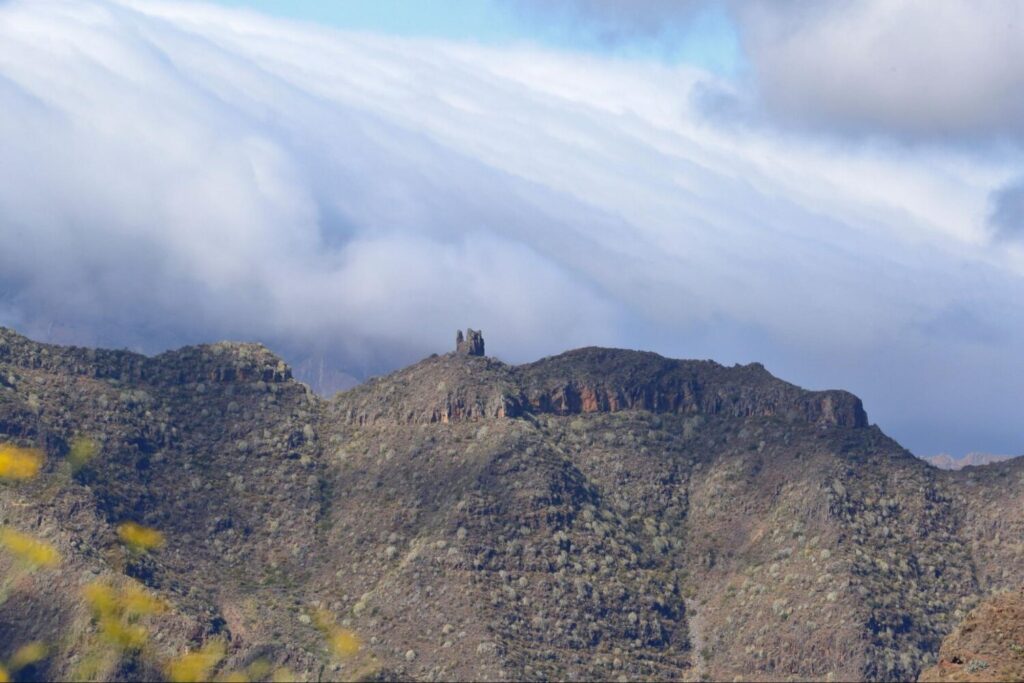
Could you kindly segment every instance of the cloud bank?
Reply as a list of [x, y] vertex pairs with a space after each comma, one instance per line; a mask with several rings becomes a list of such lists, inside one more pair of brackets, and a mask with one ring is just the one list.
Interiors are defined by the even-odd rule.
[[765, 105], [778, 116], [811, 126], [846, 130], [851, 133], [893, 135], [907, 140], [950, 141], [952, 137], [968, 140], [1024, 140], [1024, 30], [1024, 5], [993, 0], [951, 0], [937, 3], [926, 0], [870, 0], [863, 2], [736, 4], [736, 14], [743, 29], [744, 42]]
[[297, 360], [315, 356], [360, 377], [449, 349], [455, 327], [483, 327], [490, 352], [515, 363], [587, 343], [649, 348], [670, 356], [765, 362], [774, 373], [812, 388], [846, 387], [863, 396], [872, 419], [916, 450], [1022, 452], [1020, 379], [1024, 374], [1024, 254], [1018, 241], [991, 239], [991, 194], [1017, 179], [1016, 159], [927, 146], [852, 145], [719, 123], [693, 104], [699, 89], [736, 87], [699, 70], [552, 52], [529, 47], [487, 47], [339, 32], [190, 3], [14, 1], [0, 7], [0, 322], [45, 339], [153, 350], [218, 338], [259, 339]]
[[743, 47], [748, 74], [747, 115], [762, 117], [780, 125], [851, 135], [888, 137], [913, 142], [954, 142], [1005, 141], [1024, 143], [1024, 23], [1024, 5], [996, 0], [945, 0], [940, 4], [927, 0], [830, 0], [824, 2], [749, 0], [716, 3], [705, 0], [637, 0], [628, 4], [611, 0], [506, 0], [530, 16], [544, 17], [548, 21], [571, 21], [607, 41], [696, 39], [678, 30], [710, 11], [725, 7]]

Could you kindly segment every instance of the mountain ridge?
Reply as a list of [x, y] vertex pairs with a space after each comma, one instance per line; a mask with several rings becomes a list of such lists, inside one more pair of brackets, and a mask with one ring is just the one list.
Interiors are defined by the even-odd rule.
[[931, 464], [942, 469], [950, 469], [955, 470], [962, 469], [966, 467], [974, 467], [983, 466], [1011, 459], [1018, 456], [1005, 455], [979, 452], [971, 452], [958, 459], [946, 453], [925, 457], [924, 459]]
[[[718, 412], [732, 408], [733, 414], [772, 413], [777, 410], [796, 410], [814, 419], [860, 427], [868, 424], [860, 399], [842, 390], [807, 391], [774, 377], [758, 363], [728, 368], [712, 361], [691, 361], [670, 359], [651, 352], [599, 347], [584, 347], [516, 366], [487, 358], [476, 362], [489, 369], [508, 368], [507, 376], [525, 384], [517, 396], [504, 396], [498, 403], [507, 403], [488, 414], [486, 407], [474, 406], [464, 413], [457, 409], [454, 417], [503, 416], [514, 417], [521, 412], [548, 412], [560, 414], [638, 409], [660, 412]], [[279, 382], [293, 378], [288, 363], [261, 344], [228, 342], [183, 347], [149, 356], [129, 351], [109, 351], [51, 345], [32, 341], [7, 328], [0, 328], [0, 361], [22, 367], [160, 384], [206, 381], [215, 382], [254, 379]], [[576, 363], [586, 369], [595, 364], [613, 374], [613, 378], [591, 372], [581, 377], [566, 376], [542, 386], [538, 377]], [[738, 375], [749, 381], [755, 377], [762, 385], [770, 383], [775, 395], [768, 397], [735, 395], [744, 385], [728, 376]], [[443, 356], [435, 355], [385, 377], [395, 377], [424, 364], [441, 363], [445, 359], [466, 363], [466, 356], [451, 352]], [[344, 401], [364, 387], [375, 387], [383, 378], [371, 378], [363, 384], [335, 394], [330, 401]], [[725, 385], [706, 401], [701, 401], [706, 382], [705, 375]], [[193, 364], [191, 375], [166, 371], [165, 365]], [[430, 412], [430, 422], [453, 418], [452, 413]], [[622, 378], [638, 370], [647, 372], [646, 376]], [[795, 405], [779, 403], [791, 400]]]
[[[942, 639], [979, 600], [992, 591], [1015, 588], [1024, 572], [1024, 468], [1018, 460], [956, 473], [931, 468], [868, 423], [859, 399], [842, 391], [808, 392], [773, 377], [759, 365], [726, 368], [710, 361], [674, 361], [646, 352], [585, 348], [514, 367], [480, 355], [441, 354], [324, 400], [310, 392], [265, 346], [232, 343], [191, 347], [154, 356], [49, 346], [0, 330], [0, 438], [46, 452], [38, 480], [0, 487], [0, 525], [34, 534], [61, 549], [63, 565], [27, 579], [0, 607], [0, 659], [29, 635], [60, 644], [36, 670], [38, 679], [68, 677], [97, 632], [80, 595], [85, 576], [137, 583], [165, 598], [174, 608], [150, 627], [159, 641], [105, 671], [109, 678], [146, 679], [173, 653], [221, 638], [227, 643], [222, 672], [262, 658], [290, 667], [301, 679], [367, 677], [427, 679], [750, 678], [910, 679], [936, 659]], [[356, 663], [333, 660], [310, 621], [321, 609], [362, 636], [365, 648]], [[161, 530], [167, 547], [139, 556], [120, 545], [115, 529], [126, 520]], [[97, 457], [77, 470], [71, 466], [71, 447], [82, 437], [97, 443]], [[68, 636], [60, 625], [74, 623], [81, 635]]]
[[[380, 419], [419, 422], [448, 422], [452, 420], [503, 417], [548, 413], [561, 415], [641, 409], [656, 413], [760, 415], [787, 414], [790, 418], [856, 427], [867, 427], [867, 417], [857, 396], [837, 390], [810, 392], [775, 378], [759, 364], [728, 368], [711, 361], [689, 361], [669, 359], [650, 352], [588, 347], [516, 366], [485, 357], [471, 357], [454, 353], [435, 355], [406, 368], [335, 395], [330, 401], [351, 405], [349, 418], [362, 424]], [[427, 395], [415, 382], [423, 374], [443, 376], [436, 396]], [[388, 407], [374, 412], [368, 403], [386, 386]], [[416, 395], [401, 391], [412, 383]], [[481, 373], [488, 377], [481, 388]]]

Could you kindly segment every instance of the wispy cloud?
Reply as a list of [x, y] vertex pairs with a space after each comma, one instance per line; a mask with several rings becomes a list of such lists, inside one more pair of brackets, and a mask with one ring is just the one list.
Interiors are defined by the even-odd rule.
[[[693, 103], [698, 89], [737, 87], [697, 69], [517, 47], [491, 48], [436, 41], [348, 34], [190, 3], [30, 1], [0, 4], [0, 320], [39, 335], [152, 350], [221, 337], [261, 339], [294, 356], [317, 352], [355, 373], [377, 372], [449, 347], [456, 326], [484, 328], [489, 349], [512, 362], [591, 343], [653, 348], [669, 355], [764, 361], [780, 375], [813, 386], [844, 386], [863, 394], [873, 418], [920, 450], [1021, 450], [1011, 427], [1023, 417], [1011, 375], [1022, 371], [1024, 258], [1019, 245], [991, 242], [989, 193], [1016, 178], [1014, 159], [932, 146], [859, 145], [709, 119]], [[985, 334], [964, 334], [961, 327], [977, 325]]]

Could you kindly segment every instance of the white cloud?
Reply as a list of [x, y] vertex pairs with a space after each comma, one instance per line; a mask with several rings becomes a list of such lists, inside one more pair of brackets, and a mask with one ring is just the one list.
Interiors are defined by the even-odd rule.
[[766, 105], [789, 121], [854, 133], [892, 135], [906, 139], [945, 142], [964, 140], [1024, 140], [1024, 39], [1024, 5], [1000, 0], [870, 0], [862, 2], [798, 3], [738, 3], [734, 6], [742, 28], [743, 41]]
[[549, 22], [577, 23], [613, 42], [628, 39], [654, 41], [681, 40], [667, 29], [690, 24], [707, 11], [727, 7], [751, 72], [750, 90], [732, 94], [753, 110], [745, 113], [766, 116], [777, 123], [814, 128], [830, 133], [878, 136], [943, 144], [1009, 141], [1021, 143], [1024, 133], [1024, 49], [1024, 4], [999, 0], [885, 0], [790, 2], [751, 0], [721, 4], [698, 0], [638, 0], [628, 3], [599, 0], [507, 0], [530, 14], [542, 16]]
[[[923, 450], [1021, 450], [1007, 428], [1023, 416], [1004, 377], [1021, 370], [1023, 257], [1019, 246], [993, 245], [988, 238], [989, 193], [1014, 178], [1013, 164], [957, 151], [840, 145], [710, 122], [694, 109], [692, 93], [713, 78], [697, 70], [517, 48], [497, 48], [341, 33], [193, 3], [22, 1], [0, 6], [0, 321], [58, 340], [137, 346], [147, 350], [222, 337], [261, 339], [295, 356], [320, 352], [353, 373], [380, 371], [449, 347], [456, 326], [483, 327], [491, 351], [516, 362], [586, 344], [616, 344], [728, 361], [764, 360], [778, 375], [813, 386], [842, 386], [862, 393], [872, 416]], [[991, 391], [992, 409], [981, 415], [970, 402]]]

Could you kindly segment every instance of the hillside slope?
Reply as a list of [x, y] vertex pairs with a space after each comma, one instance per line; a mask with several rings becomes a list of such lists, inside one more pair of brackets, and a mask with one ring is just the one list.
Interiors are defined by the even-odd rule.
[[[62, 564], [9, 581], [0, 610], [0, 660], [8, 660], [20, 643], [38, 639], [51, 645], [49, 656], [21, 673], [40, 680], [75, 676], [99, 629], [81, 590], [98, 579], [143, 584], [170, 605], [149, 624], [153, 638], [139, 653], [104, 663], [103, 677], [151, 679], [173, 654], [219, 638], [226, 644], [223, 672], [265, 659], [305, 680], [348, 678], [489, 679], [872, 679], [912, 678], [936, 660], [941, 641], [985, 593], [1013, 586], [1024, 573], [1024, 466], [1020, 460], [959, 472], [939, 472], [870, 426], [859, 399], [842, 391], [809, 392], [775, 378], [759, 365], [727, 368], [709, 361], [677, 361], [642, 352], [587, 348], [517, 367], [466, 352], [438, 355], [324, 401], [293, 380], [289, 368], [261, 345], [221, 343], [146, 357], [129, 353], [47, 346], [0, 329], [0, 441], [41, 448], [47, 457], [40, 477], [0, 486], [0, 525], [42, 538], [61, 550]], [[331, 657], [316, 624], [326, 616], [360, 634], [364, 650], [349, 661]], [[127, 550], [115, 531], [126, 520], [161, 530], [167, 545], [146, 554]], [[96, 443], [99, 453], [84, 465], [74, 462], [75, 443]], [[15, 572], [11, 559], [0, 550], [0, 570]]]
[[923, 672], [919, 679], [923, 682], [960, 681], [1024, 681], [1024, 593], [1018, 591], [997, 594], [986, 599], [968, 615], [962, 624], [945, 639], [940, 650], [940, 661]]

